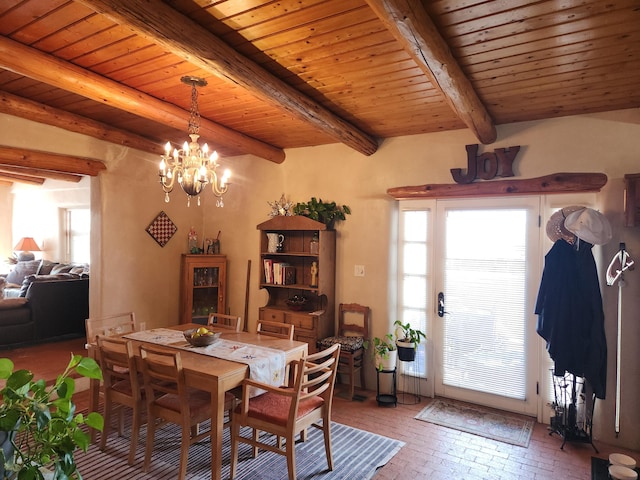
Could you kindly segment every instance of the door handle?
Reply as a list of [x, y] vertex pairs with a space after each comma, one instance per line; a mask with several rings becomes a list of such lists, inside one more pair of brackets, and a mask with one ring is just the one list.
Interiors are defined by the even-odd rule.
[[437, 313], [439, 317], [443, 317], [446, 312], [445, 311], [444, 295], [442, 291], [438, 293], [437, 302], [438, 302]]

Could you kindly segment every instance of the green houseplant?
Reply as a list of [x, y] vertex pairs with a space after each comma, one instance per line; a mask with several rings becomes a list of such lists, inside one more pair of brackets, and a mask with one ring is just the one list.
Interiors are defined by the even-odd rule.
[[300, 215], [305, 216], [317, 221], [324, 223], [329, 229], [333, 229], [335, 222], [340, 220], [344, 221], [346, 219], [346, 215], [351, 214], [350, 208], [346, 205], [341, 206], [333, 202], [325, 202], [321, 199], [317, 199], [313, 196], [310, 201], [305, 203], [298, 203], [294, 206], [293, 211], [295, 215]]
[[380, 371], [387, 370], [391, 370], [395, 367], [396, 363], [397, 348], [394, 342], [392, 334], [388, 333], [383, 338], [374, 337], [372, 341], [373, 345], [373, 352], [376, 368]]
[[396, 320], [394, 324], [396, 327], [396, 344], [398, 348], [398, 355], [401, 361], [412, 361], [415, 359], [415, 355], [418, 344], [420, 344], [423, 339], [426, 339], [426, 334], [420, 330], [412, 328], [410, 323], [403, 324], [400, 320]]
[[7, 380], [0, 392], [1, 399], [0, 410], [0, 431], [6, 439], [1, 453], [0, 464], [1, 478], [23, 480], [44, 480], [42, 468], [50, 470], [49, 478], [61, 480], [82, 478], [76, 467], [73, 453], [79, 448], [86, 452], [90, 442], [90, 435], [80, 427], [85, 425], [102, 431], [104, 418], [98, 413], [92, 412], [85, 416], [81, 413], [76, 413], [76, 407], [72, 399], [75, 388], [75, 380], [70, 376], [74, 373], [93, 379], [102, 379], [102, 373], [95, 360], [79, 355], [72, 355], [69, 363], [63, 373], [59, 375], [53, 385], [47, 387], [45, 380], [33, 380], [34, 374], [27, 370], [14, 370], [14, 363], [9, 358], [0, 358], [0, 379]]

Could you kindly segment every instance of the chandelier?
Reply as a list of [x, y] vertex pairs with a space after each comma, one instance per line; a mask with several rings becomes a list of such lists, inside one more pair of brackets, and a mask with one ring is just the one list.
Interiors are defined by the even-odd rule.
[[159, 167], [160, 182], [165, 193], [165, 203], [170, 201], [169, 195], [173, 189], [176, 178], [182, 189], [187, 195], [187, 206], [190, 206], [191, 197], [197, 197], [197, 204], [200, 205], [200, 194], [209, 182], [217, 199], [216, 206], [223, 207], [223, 195], [227, 192], [230, 172], [227, 168], [219, 180], [216, 171], [218, 167], [218, 155], [215, 150], [209, 155], [209, 146], [205, 143], [201, 148], [198, 142], [199, 137], [200, 117], [197, 102], [197, 87], [207, 86], [206, 80], [192, 76], [183, 76], [180, 81], [192, 87], [190, 114], [188, 130], [190, 142], [185, 141], [181, 149], [174, 149], [171, 154], [172, 145], [168, 141], [165, 146], [165, 154], [161, 156], [161, 161]]

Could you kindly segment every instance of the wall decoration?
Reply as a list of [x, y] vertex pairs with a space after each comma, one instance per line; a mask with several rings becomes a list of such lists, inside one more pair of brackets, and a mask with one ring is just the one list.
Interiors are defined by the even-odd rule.
[[293, 214], [292, 210], [294, 205], [291, 201], [286, 199], [284, 192], [279, 200], [274, 202], [267, 202], [271, 207], [271, 211], [269, 214], [270, 217], [281, 216], [292, 216]]
[[149, 225], [146, 229], [147, 233], [162, 247], [170, 240], [177, 230], [177, 227], [171, 220], [164, 211], [161, 211], [153, 221]]
[[485, 180], [489, 180], [497, 176], [504, 177], [510, 177], [514, 176], [512, 165], [521, 146], [514, 146], [507, 148], [499, 148], [494, 150], [494, 152], [487, 152], [477, 155], [478, 149], [478, 145], [474, 144], [465, 146], [467, 153], [467, 170], [464, 175], [461, 168], [450, 169], [454, 182], [462, 184], [467, 184], [472, 182], [477, 178]]

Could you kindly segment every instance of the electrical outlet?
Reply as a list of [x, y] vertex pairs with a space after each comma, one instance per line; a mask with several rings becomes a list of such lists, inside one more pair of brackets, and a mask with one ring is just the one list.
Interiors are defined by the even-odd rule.
[[355, 265], [354, 268], [354, 276], [363, 277], [365, 276], [365, 269], [364, 265]]

